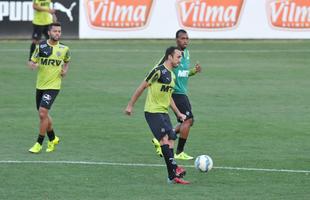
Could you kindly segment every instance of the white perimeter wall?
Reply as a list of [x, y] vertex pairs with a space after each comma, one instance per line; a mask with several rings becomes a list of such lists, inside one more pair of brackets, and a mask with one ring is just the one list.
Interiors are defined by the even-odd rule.
[[[236, 22], [236, 25], [229, 28], [192, 28], [184, 27], [179, 19], [180, 14], [177, 8], [177, 4], [186, 0], [153, 0], [152, 8], [146, 25], [139, 28], [130, 29], [126, 28], [100, 28], [91, 26], [90, 19], [86, 10], [88, 2], [93, 0], [80, 0], [80, 21], [79, 30], [80, 38], [174, 38], [175, 31], [181, 28], [185, 28], [189, 33], [191, 38], [195, 38], [244, 39], [269, 39], [276, 38], [283, 39], [310, 38], [310, 26], [307, 27], [310, 23], [310, 4], [310, 0], [291, 0], [296, 2], [295, 6], [303, 3], [308, 5], [304, 5], [304, 8], [309, 9], [305, 14], [307, 14], [306, 20], [303, 23], [307, 28], [289, 28], [285, 27], [279, 28], [271, 24], [271, 15], [268, 11], [273, 0], [244, 0], [240, 15]], [[278, 14], [280, 19], [286, 7], [291, 13], [294, 7], [290, 7], [293, 5], [286, 3], [286, 0], [278, 0], [283, 3], [282, 11], [280, 10], [274, 11], [273, 15]], [[113, 0], [98, 0], [105, 2], [105, 6], [110, 6]], [[199, 3], [209, 3], [213, 0], [198, 0]], [[197, 2], [197, 0], [187, 0], [188, 3]], [[140, 1], [138, 0], [126, 1], [136, 3]], [[293, 26], [295, 26], [296, 22], [292, 22]], [[219, 0], [223, 2], [230, 0]], [[290, 14], [294, 17], [294, 13]], [[123, 0], [119, 0], [117, 3]]]

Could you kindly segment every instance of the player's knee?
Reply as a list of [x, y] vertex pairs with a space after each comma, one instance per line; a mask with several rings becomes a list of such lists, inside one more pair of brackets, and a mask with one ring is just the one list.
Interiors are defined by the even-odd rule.
[[174, 148], [174, 144], [173, 140], [169, 140], [169, 144], [168, 144], [170, 149]]
[[190, 127], [193, 125], [193, 120], [194, 119], [190, 118], [188, 119], [183, 122], [183, 126]]
[[48, 116], [48, 110], [44, 108], [41, 108], [40, 106], [39, 113], [39, 118], [42, 120], [47, 118]]
[[169, 143], [169, 139], [168, 135], [165, 135], [162, 139], [161, 137], [160, 144], [163, 145], [169, 145], [170, 141]]

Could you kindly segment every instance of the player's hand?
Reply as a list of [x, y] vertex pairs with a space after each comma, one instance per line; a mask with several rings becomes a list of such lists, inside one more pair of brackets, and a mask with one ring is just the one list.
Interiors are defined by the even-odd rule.
[[32, 62], [34, 61], [29, 61], [28, 63], [28, 67], [32, 70], [36, 70], [34, 69], [38, 68], [39, 64], [37, 63]]
[[55, 14], [56, 10], [54, 9], [50, 9], [47, 11], [51, 14]]
[[196, 72], [200, 73], [202, 70], [201, 66], [198, 61], [195, 65], [195, 67], [194, 67]]
[[61, 71], [61, 76], [64, 77], [67, 73], [67, 71], [63, 69]]
[[126, 109], [124, 111], [125, 114], [130, 116], [131, 115], [132, 115], [133, 108], [131, 107], [133, 106], [127, 105]]
[[186, 118], [187, 118], [185, 114], [181, 113], [180, 112], [177, 116], [179, 120], [180, 119], [182, 122], [186, 120]]

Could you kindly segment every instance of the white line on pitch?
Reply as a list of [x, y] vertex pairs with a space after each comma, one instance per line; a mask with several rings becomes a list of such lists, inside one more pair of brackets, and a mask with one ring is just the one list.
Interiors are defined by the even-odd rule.
[[[0, 160], [0, 164], [63, 164], [84, 165], [104, 165], [119, 166], [123, 166], [144, 167], [165, 167], [165, 165], [161, 164], [155, 164], [135, 163], [125, 163], [105, 162], [85, 161], [28, 161], [8, 160]], [[275, 172], [296, 173], [310, 173], [310, 170], [300, 170], [280, 169], [274, 169], [254, 168], [234, 167], [216, 167], [215, 165], [214, 169], [232, 170], [247, 171], [256, 171], [271, 172]], [[185, 167], [189, 167], [193, 168], [195, 166], [191, 165], [184, 165]]]

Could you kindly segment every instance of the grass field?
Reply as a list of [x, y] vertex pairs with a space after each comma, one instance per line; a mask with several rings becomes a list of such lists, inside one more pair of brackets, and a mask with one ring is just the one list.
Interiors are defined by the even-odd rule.
[[[56, 133], [62, 139], [54, 153], [45, 153], [46, 140], [44, 144], [44, 151], [37, 156], [26, 152], [35, 142], [38, 132], [38, 119], [35, 107], [35, 85], [36, 73], [26, 68], [29, 45], [29, 41], [0, 41], [0, 178], [0, 199], [19, 199], [30, 200], [55, 199], [59, 200], [114, 199], [138, 200], [179, 199], [186, 200], [225, 199], [288, 199], [310, 199], [310, 122], [310, 75], [310, 40], [272, 41], [229, 41], [192, 40], [190, 46], [192, 62], [200, 61], [204, 73], [190, 78], [189, 93], [195, 117], [195, 123], [185, 150], [192, 155], [208, 154], [214, 159], [214, 169], [207, 174], [200, 173], [192, 167], [193, 161], [184, 161], [178, 163], [187, 166], [188, 176], [185, 178], [193, 183], [187, 186], [166, 184], [166, 171], [163, 160], [155, 155], [151, 141], [152, 137], [143, 115], [145, 93], [137, 103], [132, 117], [125, 116], [122, 112], [134, 90], [162, 55], [166, 47], [174, 44], [174, 40], [91, 40], [89, 41], [63, 41], [72, 49], [72, 60], [69, 73], [63, 82], [63, 88], [57, 99], [51, 112]], [[175, 118], [171, 114], [171, 118], [175, 123]]]

